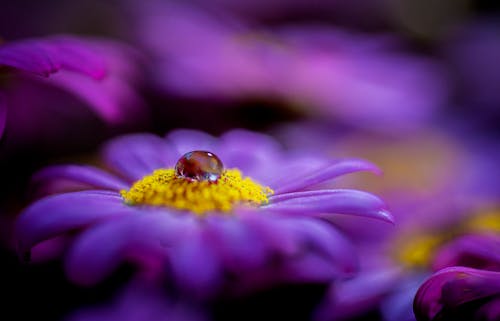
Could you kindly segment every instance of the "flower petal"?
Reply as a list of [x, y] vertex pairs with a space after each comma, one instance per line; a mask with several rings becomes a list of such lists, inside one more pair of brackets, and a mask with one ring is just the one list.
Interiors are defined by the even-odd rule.
[[168, 254], [168, 248], [180, 238], [187, 225], [182, 223], [190, 223], [185, 220], [180, 220], [163, 211], [153, 211], [152, 213], [142, 212], [138, 215], [126, 217], [119, 220], [101, 224], [82, 233], [76, 241], [69, 254], [66, 261], [66, 269], [68, 276], [73, 282], [83, 285], [93, 285], [101, 281], [123, 262], [128, 260], [138, 264], [144, 270], [164, 270]]
[[241, 220], [230, 217], [211, 216], [205, 219], [208, 236], [213, 244], [219, 255], [224, 262], [224, 267], [233, 273], [237, 273], [242, 271], [255, 269], [264, 265], [268, 254], [268, 250], [259, 234]]
[[151, 134], [133, 134], [122, 136], [112, 140], [104, 146], [103, 155], [105, 162], [111, 167], [115, 169], [126, 178], [131, 181], [135, 181], [159, 168], [173, 167], [177, 159], [177, 154], [169, 145], [166, 140]]
[[286, 213], [304, 215], [317, 215], [325, 213], [345, 214], [375, 218], [392, 223], [394, 221], [392, 216], [387, 210], [385, 203], [380, 199], [372, 194], [360, 191], [347, 189], [337, 189], [333, 190], [325, 190], [298, 192], [278, 195], [270, 198], [270, 203], [260, 208], [267, 210]]
[[89, 48], [85, 41], [72, 37], [61, 37], [53, 37], [34, 39], [21, 40], [0, 46], [0, 65], [8, 66], [14, 68], [44, 76], [48, 76], [64, 68], [65, 69], [75, 71], [100, 80], [105, 75], [106, 71], [102, 59]]
[[272, 137], [245, 130], [238, 129], [227, 132], [220, 139], [220, 156], [224, 163], [225, 167], [230, 168], [237, 168], [250, 177], [255, 180], [262, 181], [268, 181], [271, 173], [275, 175], [276, 171], [273, 165], [281, 163], [280, 158], [282, 150], [281, 146]]
[[276, 194], [286, 193], [303, 190], [304, 189], [330, 180], [346, 174], [361, 171], [369, 171], [378, 174], [382, 173], [376, 165], [366, 161], [358, 159], [346, 159], [344, 160], [338, 160], [334, 161], [329, 164], [304, 173], [302, 172], [294, 174], [287, 173], [288, 177], [281, 181], [270, 185], [274, 190]]
[[119, 216], [129, 214], [135, 210], [123, 204], [122, 198], [118, 193], [103, 191], [80, 191], [82, 192], [66, 193], [47, 197], [36, 202], [22, 212], [16, 223], [15, 230], [15, 234], [21, 254], [25, 254], [36, 244], [40, 242], [70, 231], [74, 229], [80, 228], [104, 219], [108, 219], [114, 216]]
[[439, 271], [430, 277], [419, 289], [415, 297], [414, 304], [414, 311], [418, 320], [433, 320], [436, 315], [444, 308], [453, 309], [463, 304], [471, 301], [485, 298], [500, 295], [500, 272], [474, 269], [463, 267], [450, 267]]
[[73, 183], [87, 185], [92, 188], [107, 189], [117, 191], [130, 187], [125, 182], [110, 174], [98, 168], [89, 166], [75, 165], [61, 165], [59, 166], [53, 166], [45, 168], [34, 175], [32, 182], [36, 185], [46, 185], [60, 180], [69, 181]]
[[342, 233], [341, 233], [334, 227], [320, 220], [313, 220], [309, 218], [300, 218], [292, 227], [301, 238], [303, 238], [300, 243], [305, 244], [309, 251], [319, 253], [317, 254], [326, 256], [340, 273], [346, 276], [351, 275], [358, 269], [358, 262], [356, 256], [354, 255], [355, 251], [352, 245]]
[[452, 266], [466, 266], [480, 269], [495, 270], [500, 270], [500, 236], [491, 234], [480, 235], [469, 235], [463, 236], [440, 248], [435, 257], [432, 267], [436, 270]]
[[381, 296], [389, 292], [400, 281], [401, 275], [397, 269], [384, 267], [385, 268], [374, 269], [370, 271], [364, 271], [352, 278], [342, 281], [333, 283], [330, 287], [323, 301], [319, 306], [315, 314], [315, 320], [343, 320], [352, 319], [364, 311], [374, 308], [380, 303], [379, 300]]
[[212, 136], [201, 131], [196, 130], [182, 129], [172, 130], [167, 136], [167, 138], [174, 145], [177, 150], [179, 157], [188, 152], [196, 150], [202, 150], [216, 152], [214, 153], [218, 154], [217, 145], [217, 140]]
[[210, 296], [218, 292], [222, 279], [222, 267], [213, 246], [208, 241], [207, 235], [204, 230], [198, 226], [192, 226], [191, 230], [186, 232], [183, 238], [184, 241], [171, 248], [171, 264], [176, 284], [182, 290], [187, 292], [195, 297], [200, 298]]

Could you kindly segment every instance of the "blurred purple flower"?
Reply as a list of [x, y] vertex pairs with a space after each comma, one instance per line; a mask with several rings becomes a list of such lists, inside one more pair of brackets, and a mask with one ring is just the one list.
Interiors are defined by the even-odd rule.
[[[104, 161], [117, 175], [93, 167], [73, 165], [49, 167], [34, 177], [45, 193], [60, 193], [39, 200], [26, 209], [17, 220], [16, 233], [20, 253], [33, 251], [45, 241], [61, 235], [70, 235], [66, 265], [67, 276], [77, 283], [91, 285], [105, 278], [123, 261], [132, 261], [143, 267], [142, 271], [154, 275], [170, 275], [178, 288], [202, 295], [217, 293], [230, 280], [238, 285], [233, 290], [244, 292], [250, 289], [274, 283], [289, 282], [327, 282], [338, 277], [352, 274], [357, 268], [355, 253], [346, 238], [323, 219], [338, 214], [376, 218], [385, 221], [393, 221], [383, 202], [371, 194], [355, 190], [318, 188], [318, 185], [348, 173], [363, 171], [379, 172], [371, 163], [356, 159], [335, 160], [312, 154], [301, 154], [300, 150], [285, 152], [271, 137], [241, 130], [230, 131], [218, 139], [198, 131], [178, 130], [170, 133], [166, 139], [146, 134], [131, 135], [114, 139], [105, 146], [103, 153]], [[119, 192], [130, 187], [132, 183], [160, 168], [173, 167], [181, 155], [192, 150], [207, 150], [216, 153], [228, 168], [237, 168], [249, 177], [274, 189], [274, 195], [269, 196], [269, 203], [251, 207], [235, 207], [223, 216], [217, 211], [200, 216], [172, 207], [127, 205]], [[95, 189], [86, 191], [73, 191], [86, 188]]]
[[494, 167], [500, 158], [494, 152], [497, 145], [471, 136], [434, 130], [415, 132], [403, 137], [357, 133], [350, 134], [314, 123], [303, 125], [291, 125], [281, 129], [280, 136], [293, 148], [306, 147], [313, 152], [318, 150], [341, 158], [346, 154], [373, 160], [381, 167], [385, 174], [378, 182], [362, 175], [337, 179], [330, 187], [340, 183], [344, 186], [361, 185], [382, 196], [388, 203], [398, 223], [394, 229], [388, 229], [380, 223], [365, 227], [356, 219], [346, 220], [341, 217], [331, 217], [331, 221], [355, 241], [360, 258], [360, 270], [357, 275], [346, 280], [336, 280], [317, 310], [316, 319], [324, 321], [347, 320], [377, 310], [385, 321], [415, 320], [411, 302], [422, 281], [437, 269], [457, 264], [466, 264], [472, 267], [484, 268], [491, 265], [497, 245], [487, 241], [488, 237], [462, 236], [467, 233], [500, 232], [500, 215], [494, 204], [498, 204], [498, 186]]
[[[414, 303], [415, 313], [418, 321], [429, 320], [476, 320], [495, 321], [500, 319], [500, 271], [483, 270], [464, 267], [458, 267], [451, 267], [443, 269], [431, 276], [420, 288], [416, 295]], [[472, 306], [475, 302], [480, 306]]]
[[60, 93], [61, 89], [71, 94], [91, 109], [100, 117], [106, 121], [114, 124], [130, 122], [130, 117], [136, 117], [141, 113], [142, 101], [135, 88], [138, 77], [138, 54], [131, 48], [123, 44], [108, 40], [85, 38], [73, 36], [53, 36], [49, 37], [19, 40], [0, 45], [0, 102], [0, 120], [3, 125], [7, 120], [7, 130], [14, 135], [24, 135], [23, 131], [40, 133], [40, 122], [48, 128], [54, 121], [54, 112], [47, 109], [51, 108], [59, 113], [68, 113], [68, 105], [75, 105]]
[[153, 55], [153, 78], [158, 89], [179, 96], [228, 100], [251, 98], [278, 100], [310, 113], [317, 113], [355, 125], [388, 131], [412, 128], [428, 120], [443, 103], [446, 97], [446, 87], [439, 68], [434, 61], [403, 52], [395, 40], [387, 36], [369, 37], [338, 30], [324, 26], [281, 27], [271, 31], [249, 26], [242, 21], [214, 9], [206, 10], [190, 6], [152, 0], [133, 7], [140, 22], [137, 29], [139, 39]]

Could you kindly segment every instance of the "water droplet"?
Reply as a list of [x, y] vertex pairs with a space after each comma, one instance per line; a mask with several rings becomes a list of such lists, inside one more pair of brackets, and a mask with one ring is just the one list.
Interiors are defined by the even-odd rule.
[[192, 151], [183, 155], [177, 162], [175, 168], [176, 177], [179, 177], [195, 181], [206, 181], [215, 182], [221, 175], [224, 169], [222, 161], [213, 153], [206, 151]]

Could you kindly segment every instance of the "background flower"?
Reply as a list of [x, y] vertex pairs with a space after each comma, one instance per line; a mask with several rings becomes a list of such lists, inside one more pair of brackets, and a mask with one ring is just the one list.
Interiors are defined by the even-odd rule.
[[0, 63], [3, 81], [1, 86], [2, 102], [2, 123], [7, 119], [6, 127], [10, 148], [20, 148], [23, 144], [44, 143], [44, 139], [53, 144], [64, 137], [64, 121], [78, 119], [85, 125], [85, 121], [92, 126], [91, 115], [81, 108], [86, 106], [102, 119], [113, 124], [129, 124], [140, 119], [144, 113], [144, 105], [136, 87], [139, 80], [139, 54], [129, 47], [116, 41], [69, 36], [54, 36], [42, 38], [27, 39], [10, 42], [0, 46]]

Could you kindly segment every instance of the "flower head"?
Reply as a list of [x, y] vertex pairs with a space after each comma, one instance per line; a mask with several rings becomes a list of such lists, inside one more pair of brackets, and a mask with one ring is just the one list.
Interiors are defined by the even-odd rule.
[[[16, 232], [20, 252], [36, 251], [40, 244], [59, 235], [72, 235], [66, 259], [66, 271], [71, 279], [81, 284], [93, 284], [103, 279], [123, 261], [133, 261], [142, 267], [141, 271], [170, 277], [178, 288], [202, 294], [211, 294], [223, 289], [229, 282], [238, 284], [233, 290], [243, 291], [274, 282], [321, 282], [352, 273], [356, 267], [356, 260], [349, 243], [335, 228], [324, 219], [336, 214], [356, 215], [392, 221], [382, 200], [370, 194], [356, 190], [319, 188], [320, 184], [345, 174], [364, 170], [378, 172], [372, 163], [356, 159], [335, 160], [315, 155], [284, 151], [271, 137], [240, 130], [228, 132], [218, 139], [198, 131], [178, 130], [170, 133], [166, 139], [146, 134], [124, 136], [110, 141], [103, 150], [104, 161], [117, 175], [93, 167], [72, 165], [49, 167], [34, 177], [44, 193], [59, 193], [38, 200], [24, 211], [17, 221]], [[226, 167], [215, 180], [185, 177], [186, 172], [176, 172], [174, 166], [192, 151], [208, 151], [219, 158]], [[68, 186], [93, 189], [69, 193]]]

